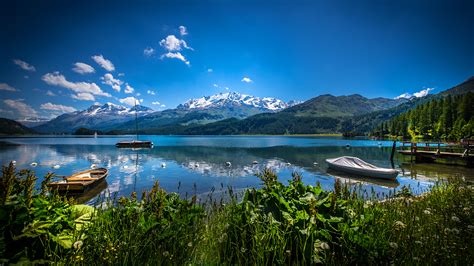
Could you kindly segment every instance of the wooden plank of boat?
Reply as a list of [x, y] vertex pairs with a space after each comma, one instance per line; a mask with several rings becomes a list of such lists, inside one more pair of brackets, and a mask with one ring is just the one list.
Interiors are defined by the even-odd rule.
[[116, 147], [121, 148], [149, 148], [153, 146], [153, 142], [149, 141], [144, 141], [135, 140], [131, 141], [123, 141], [116, 143]]
[[49, 183], [48, 185], [52, 190], [56, 190], [60, 192], [69, 191], [82, 192], [94, 186], [104, 180], [108, 174], [108, 169], [104, 168], [97, 168], [76, 173], [59, 181]]
[[386, 179], [394, 179], [398, 176], [398, 171], [394, 169], [377, 167], [364, 161], [356, 157], [345, 156], [331, 159], [326, 159], [326, 161], [331, 169], [332, 169], [360, 176], [371, 177]]

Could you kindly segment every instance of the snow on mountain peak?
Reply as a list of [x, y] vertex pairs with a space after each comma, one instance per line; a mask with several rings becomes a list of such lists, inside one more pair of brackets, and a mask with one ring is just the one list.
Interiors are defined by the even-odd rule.
[[114, 114], [123, 115], [130, 115], [135, 113], [135, 110], [137, 110], [139, 114], [142, 113], [149, 113], [154, 111], [150, 108], [144, 106], [138, 105], [135, 107], [137, 108], [133, 107], [130, 108], [120, 105], [109, 102], [106, 103], [102, 105], [98, 104], [95, 104], [91, 106], [87, 109], [81, 112], [82, 114], [90, 116], [94, 116], [103, 114], [106, 115]]
[[177, 107], [180, 109], [203, 109], [223, 107], [242, 106], [246, 106], [269, 110], [270, 111], [278, 111], [286, 108], [290, 106], [289, 104], [279, 99], [268, 97], [261, 98], [236, 92], [228, 92], [224, 93], [221, 93], [210, 96], [206, 96], [199, 98], [195, 99], [191, 99], [182, 104]]

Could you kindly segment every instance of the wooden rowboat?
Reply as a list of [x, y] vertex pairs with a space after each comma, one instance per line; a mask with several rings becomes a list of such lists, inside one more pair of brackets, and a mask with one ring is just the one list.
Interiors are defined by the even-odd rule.
[[150, 141], [144, 141], [135, 140], [131, 141], [123, 141], [116, 143], [116, 147], [121, 148], [151, 148], [153, 145], [154, 144]]
[[49, 183], [48, 185], [52, 190], [56, 190], [60, 192], [64, 192], [68, 191], [75, 192], [83, 192], [100, 183], [107, 177], [108, 173], [108, 169], [104, 168], [97, 168], [76, 173], [68, 177], [64, 177], [64, 180]]
[[398, 171], [394, 169], [377, 167], [364, 161], [356, 157], [345, 156], [331, 159], [326, 159], [326, 161], [331, 169], [332, 169], [364, 177], [372, 177], [386, 179], [394, 179], [398, 176]]

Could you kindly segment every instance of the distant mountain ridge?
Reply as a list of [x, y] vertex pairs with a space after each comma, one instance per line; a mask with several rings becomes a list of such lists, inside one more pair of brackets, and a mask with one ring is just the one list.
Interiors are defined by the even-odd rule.
[[4, 118], [0, 118], [0, 135], [11, 135], [22, 134], [20, 135], [27, 134], [34, 134], [37, 133], [33, 130], [25, 126], [20, 123], [13, 120]]
[[229, 107], [244, 106], [256, 108], [264, 110], [273, 111], [279, 111], [289, 107], [295, 104], [294, 100], [293, 102], [287, 103], [279, 99], [268, 97], [261, 98], [236, 92], [229, 92], [225, 93], [221, 93], [210, 96], [206, 96], [199, 98], [195, 99], [191, 99], [182, 104], [178, 105], [177, 109], [205, 109], [216, 108]]
[[135, 111], [137, 111], [137, 116], [142, 116], [154, 112], [154, 109], [139, 105], [130, 108], [124, 106], [111, 103], [107, 103], [102, 105], [96, 104], [92, 105], [86, 110], [63, 114], [55, 118], [48, 122], [33, 128], [36, 131], [43, 133], [73, 133], [77, 128], [102, 129], [107, 128], [113, 125], [131, 120], [135, 118]]

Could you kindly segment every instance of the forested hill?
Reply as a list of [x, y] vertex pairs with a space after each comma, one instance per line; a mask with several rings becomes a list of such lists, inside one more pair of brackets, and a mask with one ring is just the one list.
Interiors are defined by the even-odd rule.
[[458, 140], [473, 137], [474, 133], [474, 92], [468, 92], [463, 94], [455, 94], [453, 97], [450, 93], [445, 97], [438, 97], [426, 103], [417, 106], [417, 107], [397, 116], [390, 120], [379, 125], [373, 133], [373, 135], [382, 136], [387, 136], [387, 135], [406, 138], [414, 138], [452, 140]]
[[36, 133], [35, 131], [29, 128], [24, 126], [16, 121], [4, 118], [0, 118], [0, 135], [5, 135], [26, 134], [32, 134]]

